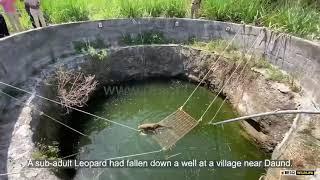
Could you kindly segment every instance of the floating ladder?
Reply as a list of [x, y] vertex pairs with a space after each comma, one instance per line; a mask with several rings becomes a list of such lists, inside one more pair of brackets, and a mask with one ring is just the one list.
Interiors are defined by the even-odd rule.
[[[223, 86], [215, 97], [211, 102], [200, 118], [201, 119], [197, 120], [192, 117], [186, 112], [183, 109], [184, 107], [193, 95], [208, 76], [215, 68], [217, 66], [220, 59], [228, 48], [239, 34], [241, 30], [239, 30], [228, 44], [220, 55], [210, 68], [209, 70], [201, 80], [193, 91], [189, 96], [182, 106], [177, 110], [159, 122], [160, 125], [165, 126], [165, 128], [158, 129], [160, 130], [152, 136], [158, 143], [162, 148], [163, 150], [167, 150], [171, 148], [181, 139], [201, 122], [208, 111], [218, 97], [218, 96], [226, 85], [231, 79], [238, 69], [242, 63], [240, 62], [233, 71], [226, 82], [223, 85]], [[261, 31], [251, 46], [246, 52], [249, 52], [255, 45], [261, 33]], [[243, 67], [241, 72], [237, 79], [239, 79], [240, 75], [243, 73], [245, 68], [248, 64], [249, 60], [246, 60]], [[210, 122], [216, 117], [226, 99], [221, 103], [221, 104], [214, 117]]]
[[182, 106], [177, 110], [159, 122], [159, 124], [166, 127], [161, 129], [156, 133], [152, 136], [164, 150], [167, 150], [171, 148], [181, 139], [194, 128], [202, 121], [202, 118], [206, 113], [208, 109], [204, 113], [199, 120], [197, 120], [191, 116], [186, 112], [183, 109], [184, 107], [194, 94], [200, 86], [217, 65], [220, 59], [226, 50], [240, 33], [240, 30], [239, 30], [225, 48], [224, 50], [213, 64], [209, 70], [198, 84], [191, 94], [189, 96]]
[[182, 138], [195, 127], [197, 126], [199, 122], [187, 113], [181, 109], [178, 109], [178, 110], [174, 112], [158, 123], [167, 128], [158, 129], [160, 130], [157, 133], [152, 136], [159, 144], [164, 150], [168, 150], [169, 149], [173, 146]]

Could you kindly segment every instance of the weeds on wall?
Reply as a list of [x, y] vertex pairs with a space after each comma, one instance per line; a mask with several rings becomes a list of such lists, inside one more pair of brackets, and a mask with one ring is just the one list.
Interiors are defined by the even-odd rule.
[[106, 60], [108, 55], [108, 54], [106, 49], [97, 49], [88, 44], [89, 45], [87, 45], [81, 49], [81, 53], [85, 55], [87, 55], [91, 58], [89, 59], [96, 60], [101, 60], [99, 61]]
[[107, 47], [106, 46], [103, 41], [102, 39], [98, 38], [96, 40], [92, 41], [79, 41], [73, 42], [74, 48], [75, 49], [77, 53], [79, 53], [90, 56], [91, 59], [96, 60], [106, 60], [108, 56], [108, 53], [106, 49], [103, 49]]
[[214, 53], [221, 54], [224, 50], [225, 49], [223, 56], [232, 63], [243, 63], [248, 61], [248, 67], [251, 68], [264, 69], [265, 71], [265, 75], [267, 79], [273, 81], [288, 84], [290, 88], [293, 92], [299, 92], [301, 91], [301, 87], [297, 84], [296, 80], [297, 78], [292, 74], [287, 74], [277, 67], [269, 63], [265, 58], [259, 57], [252, 57], [252, 56], [239, 51], [237, 47], [231, 45], [226, 49], [228, 42], [224, 40], [215, 40], [217, 41], [204, 42], [200, 42], [194, 41], [189, 44], [191, 47], [203, 50]]
[[238, 48], [234, 45], [232, 45], [232, 44], [228, 46], [228, 42], [224, 40], [215, 40], [207, 42], [203, 42], [197, 41], [194, 39], [195, 40], [191, 40], [188, 44], [195, 48], [197, 48], [211, 52], [216, 52], [220, 53], [224, 51], [227, 53], [231, 53], [238, 50]]
[[40, 142], [36, 143], [36, 146], [38, 150], [33, 152], [32, 154], [32, 158], [35, 160], [55, 160], [59, 159], [59, 152], [60, 152], [58, 147], [59, 143], [54, 141], [52, 144], [53, 145], [46, 145]]
[[84, 51], [86, 51], [91, 47], [95, 49], [102, 49], [107, 47], [107, 46], [102, 39], [102, 38], [97, 37], [95, 40], [89, 41], [91, 40], [75, 41], [73, 42], [74, 50], [75, 48], [76, 52], [81, 53]]
[[165, 38], [163, 34], [164, 33], [151, 31], [149, 32], [145, 32], [137, 34], [139, 35], [133, 36], [129, 34], [123, 36], [121, 41], [125, 44], [128, 45], [132, 45], [149, 44], [167, 44], [171, 42]]
[[101, 61], [106, 59], [108, 55], [107, 50], [105, 49], [101, 49], [101, 50], [93, 48], [94, 47], [89, 46], [87, 49], [84, 49], [83, 48], [82, 53], [85, 54], [89, 55], [91, 59], [95, 60], [99, 60]]

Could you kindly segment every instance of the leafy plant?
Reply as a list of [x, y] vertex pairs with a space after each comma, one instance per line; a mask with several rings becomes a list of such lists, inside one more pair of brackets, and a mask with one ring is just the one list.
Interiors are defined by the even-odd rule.
[[38, 151], [34, 151], [32, 154], [32, 158], [36, 160], [46, 160], [44, 159], [51, 160], [55, 160], [59, 158], [59, 153], [60, 151], [58, 147], [58, 142], [53, 142], [53, 144], [51, 145], [46, 145], [42, 143], [38, 142], [36, 145], [38, 149]]
[[123, 43], [129, 45], [146, 44], [166, 44], [170, 42], [170, 41], [165, 38], [163, 34], [164, 33], [151, 31], [149, 32], [140, 33], [136, 36], [134, 36], [134, 37], [128, 34], [123, 37], [122, 40]]
[[83, 53], [83, 51], [87, 51], [89, 47], [96, 48], [94, 49], [99, 49], [106, 48], [106, 46], [104, 42], [101, 38], [97, 37], [99, 38], [94, 39], [96, 40], [91, 41], [87, 40], [81, 41], [77, 41], [73, 42], [74, 49], [79, 53]]
[[108, 55], [106, 50], [105, 49], [99, 50], [96, 49], [90, 46], [86, 49], [84, 49], [81, 51], [85, 54], [88, 54], [93, 59], [103, 60], [106, 59], [107, 55]]

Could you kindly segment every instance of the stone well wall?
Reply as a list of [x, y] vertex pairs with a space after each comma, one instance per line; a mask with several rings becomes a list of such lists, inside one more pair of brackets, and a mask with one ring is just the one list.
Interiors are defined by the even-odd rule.
[[[32, 30], [9, 37], [0, 40], [0, 80], [10, 83], [19, 83], [24, 81], [32, 74], [37, 73], [39, 69], [53, 62], [67, 54], [75, 53], [74, 42], [84, 41], [101, 40], [105, 46], [120, 46], [125, 44], [121, 41], [124, 35], [135, 35], [141, 32], [155, 31], [162, 32], [166, 38], [174, 40], [177, 42], [184, 42], [192, 38], [207, 41], [217, 39], [231, 40], [237, 34], [234, 43], [248, 49], [251, 47], [256, 38], [258, 38], [253, 51], [257, 53], [263, 53], [274, 64], [289, 72], [294, 73], [301, 81], [303, 86], [313, 98], [320, 104], [320, 93], [316, 93], [320, 86], [319, 80], [320, 78], [320, 48], [319, 44], [298, 38], [277, 33], [259, 27], [247, 26], [231, 23], [202, 20], [180, 19], [150, 18], [152, 19], [119, 19], [99, 21], [74, 23], [52, 26], [39, 30]], [[102, 27], [98, 28], [100, 22]]]
[[[295, 75], [301, 82], [305, 95], [310, 97], [314, 101], [314, 105], [320, 104], [320, 93], [317, 91], [320, 87], [320, 45], [315, 43], [295, 37], [280, 34], [261, 28], [230, 23], [202, 20], [154, 18], [156, 19], [125, 19], [72, 23], [47, 27], [43, 29], [32, 30], [14, 35], [0, 40], [0, 81], [19, 86], [23, 85], [31, 91], [34, 89], [27, 85], [31, 77], [39, 75], [42, 70], [55, 63], [67, 63], [68, 59], [67, 57], [76, 53], [75, 44], [79, 42], [101, 40], [103, 47], [107, 47], [114, 48], [126, 45], [122, 40], [124, 36], [129, 35], [134, 36], [140, 33], [152, 31], [162, 32], [166, 38], [179, 42], [185, 42], [192, 38], [194, 38], [205, 41], [220, 39], [231, 40], [236, 34], [235, 44], [248, 50], [254, 45], [253, 52], [259, 54], [263, 55], [272, 63], [284, 70]], [[7, 151], [10, 143], [11, 133], [7, 132], [14, 132], [15, 127], [21, 108], [16, 104], [12, 103], [10, 99], [0, 96], [0, 162], [5, 162], [7, 158]], [[0, 163], [0, 174], [7, 171], [4, 163]], [[15, 109], [10, 114], [15, 116], [8, 116], [7, 109]], [[310, 120], [310, 124], [306, 128], [314, 126], [315, 121]], [[173, 75], [183, 71], [183, 66], [178, 70]], [[283, 144], [294, 144], [294, 140], [290, 143], [289, 138], [288, 142]], [[4, 85], [0, 85], [0, 89], [4, 89]], [[122, 74], [117, 74], [119, 79]], [[173, 52], [177, 58], [177, 52]], [[101, 22], [102, 27], [98, 28]], [[8, 104], [13, 107], [7, 107]], [[35, 82], [31, 80], [31, 84]]]

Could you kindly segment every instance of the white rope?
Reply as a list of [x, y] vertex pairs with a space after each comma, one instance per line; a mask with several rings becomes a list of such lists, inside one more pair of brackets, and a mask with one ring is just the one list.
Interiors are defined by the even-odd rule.
[[8, 173], [0, 174], [0, 178], [2, 176], [6, 176], [10, 175], [19, 174], [24, 172], [28, 172], [26, 171], [19, 171], [21, 172], [16, 172]]
[[[142, 153], [128, 155], [124, 156], [120, 156], [112, 158], [104, 159], [107, 160], [113, 160], [126, 158], [130, 157], [134, 157], [146, 155], [152, 154], [159, 153], [163, 151], [164, 151], [164, 149], [160, 149], [160, 150], [153, 151]], [[101, 172], [97, 177], [98, 177], [102, 174], [103, 174], [105, 170]]]
[[208, 123], [212, 125], [217, 125], [222, 124], [229, 123], [242, 120], [254, 118], [265, 116], [275, 115], [288, 114], [307, 114], [316, 115], [320, 115], [320, 111], [301, 110], [300, 110], [285, 110], [281, 111], [278, 111], [266, 112], [252, 115], [240, 117], [226, 120], [214, 123], [210, 123], [212, 122]]
[[121, 159], [130, 157], [134, 157], [146, 155], [151, 154], [159, 153], [163, 151], [164, 151], [164, 149], [160, 149], [160, 150], [153, 151], [142, 153], [128, 155], [124, 156], [120, 156], [112, 158], [104, 159], [106, 160], [110, 160]]
[[[211, 124], [212, 122], [216, 117], [220, 111], [222, 107], [226, 101], [228, 99], [224, 99], [220, 106], [219, 107], [211, 121], [208, 123]], [[239, 75], [236, 81], [238, 81], [245, 69], [248, 63], [248, 60], [245, 65]], [[251, 60], [252, 56], [252, 54], [250, 57]], [[278, 50], [277, 54], [277, 56], [279, 52]]]
[[[221, 88], [220, 90], [210, 104], [200, 118], [199, 121], [202, 121], [203, 118], [208, 111], [211, 107], [220, 94], [223, 90], [224, 88], [229, 82], [239, 67], [240, 67], [241, 63], [242, 62], [240, 62], [231, 74], [227, 80]], [[259, 33], [259, 34], [249, 49], [246, 53], [248, 53], [255, 45], [257, 41], [260, 36], [261, 33]], [[246, 64], [250, 61], [248, 60], [247, 59]], [[240, 59], [243, 60], [245, 56], [245, 54], [243, 58]]]
[[[226, 97], [220, 105], [214, 116], [211, 120], [210, 123], [214, 120], [220, 111], [227, 99]], [[239, 80], [245, 69], [248, 64], [249, 60], [248, 59], [244, 66], [236, 80], [236, 82]], [[252, 57], [252, 55], [251, 55], [249, 59], [253, 58]]]
[[[160, 150], [153, 151], [142, 153], [128, 155], [124, 156], [120, 156], [106, 159], [104, 160], [113, 160], [126, 158], [130, 157], [134, 157], [146, 155], [152, 154], [159, 153], [163, 151], [164, 151], [164, 149], [160, 149]], [[21, 172], [16, 172], [10, 173], [0, 174], [0, 176], [4, 176], [8, 175], [19, 174], [24, 172], [28, 172], [26, 171], [19, 171]], [[60, 159], [65, 159], [65, 158], [73, 156], [78, 154], [82, 152], [77, 152], [79, 153], [76, 153], [66, 156]], [[101, 175], [103, 173], [102, 171]]]
[[22, 105], [23, 103], [26, 107], [27, 106], [36, 111], [41, 115], [42, 115], [52, 120], [57, 123], [59, 123], [59, 124], [64, 126], [75, 132], [76, 132], [81, 135], [85, 136], [89, 136], [85, 134], [65, 124], [48, 115], [41, 111], [31, 106], [27, 103], [21, 101], [17, 98], [12, 96], [11, 95], [6, 93], [1, 90], [0, 89], [0, 93], [1, 93], [15, 100], [21, 104]]
[[168, 159], [181, 155], [183, 153], [177, 153], [172, 155], [167, 157], [166, 159]]
[[[66, 105], [62, 104], [62, 103], [45, 97], [35, 94], [35, 96], [48, 101], [58, 104], [62, 106], [64, 106], [79, 112], [89, 115], [93, 117], [107, 121], [111, 123], [117, 124], [118, 125], [135, 131], [139, 131], [139, 130], [129, 126], [113, 121], [99, 116], [93, 114], [76, 108]], [[31, 95], [35, 93], [32, 93], [23, 89], [17, 87], [0, 81], [0, 84], [2, 84], [4, 85], [15, 89], [26, 93]]]
[[77, 155], [84, 152], [81, 151], [76, 153], [74, 153], [63, 157], [60, 159], [66, 159], [73, 156]]
[[[26, 172], [30, 172], [30, 170], [26, 170], [24, 171], [16, 172], [8, 173], [0, 174], [0, 176], [4, 176], [18, 174]], [[83, 151], [82, 151], [75, 153], [65, 156], [59, 159], [63, 160], [70, 157], [77, 155], [81, 153], [83, 153]], [[26, 167], [27, 165], [26, 163], [22, 168], [22, 169]], [[55, 169], [53, 168], [43, 168], [46, 169]]]
[[240, 33], [241, 29], [238, 30], [238, 31], [232, 39], [224, 49], [222, 53], [218, 55], [220, 56], [218, 58], [215, 62], [211, 67], [209, 70], [198, 84], [191, 94], [189, 96], [182, 106], [180, 107], [181, 111], [183, 108], [191, 98], [193, 95], [197, 90], [203, 82], [207, 77], [209, 74], [215, 67], [218, 63], [220, 59], [224, 54], [225, 52], [229, 47], [235, 39]]

